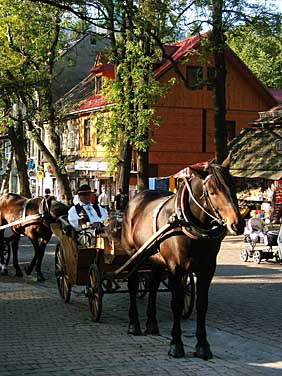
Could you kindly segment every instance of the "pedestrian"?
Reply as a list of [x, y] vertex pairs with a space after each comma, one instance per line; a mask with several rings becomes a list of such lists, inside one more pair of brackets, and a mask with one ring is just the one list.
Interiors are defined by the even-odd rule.
[[276, 215], [272, 221], [272, 223], [280, 223], [279, 231], [277, 241], [278, 247], [278, 251], [279, 261], [281, 264], [282, 260], [282, 225], [281, 221], [282, 215], [282, 204], [281, 204]]
[[109, 197], [107, 193], [105, 188], [102, 188], [102, 192], [98, 197], [98, 202], [100, 206], [108, 210], [109, 210], [109, 206], [110, 202]]
[[78, 203], [70, 208], [68, 212], [68, 220], [70, 224], [76, 231], [80, 231], [82, 228], [82, 222], [89, 223], [91, 228], [94, 229], [101, 226], [99, 225], [107, 218], [108, 214], [106, 209], [97, 204], [91, 204], [91, 188], [86, 184], [85, 184], [78, 188]]
[[91, 203], [93, 204], [97, 204], [98, 202], [98, 198], [97, 189], [94, 189], [91, 193]]
[[51, 194], [51, 190], [48, 188], [46, 188], [44, 192], [44, 197], [46, 200], [48, 204], [54, 199], [56, 198], [52, 195]]
[[114, 201], [115, 199], [115, 210], [118, 211], [124, 211], [125, 208], [127, 204], [128, 200], [128, 197], [125, 193], [124, 195], [121, 189], [119, 189], [117, 194], [116, 195]]

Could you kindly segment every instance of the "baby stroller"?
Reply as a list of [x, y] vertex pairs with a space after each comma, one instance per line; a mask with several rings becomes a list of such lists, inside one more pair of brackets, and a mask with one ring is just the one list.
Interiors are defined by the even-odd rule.
[[278, 232], [268, 231], [268, 228], [262, 220], [258, 218], [252, 218], [248, 220], [248, 221], [244, 231], [244, 241], [248, 244], [240, 251], [240, 261], [246, 262], [250, 256], [252, 258], [254, 263], [259, 264], [263, 259], [267, 261], [271, 259], [275, 258], [278, 263], [282, 261], [279, 256], [278, 249], [273, 250], [272, 246], [277, 246]]

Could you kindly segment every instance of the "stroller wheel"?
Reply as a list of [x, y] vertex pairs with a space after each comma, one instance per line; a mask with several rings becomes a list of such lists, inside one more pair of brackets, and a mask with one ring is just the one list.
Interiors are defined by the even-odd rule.
[[248, 252], [247, 249], [244, 249], [240, 251], [240, 260], [244, 262], [247, 262], [249, 254], [248, 256]]
[[254, 263], [259, 264], [261, 262], [262, 256], [260, 251], [255, 251], [253, 254], [253, 259]]

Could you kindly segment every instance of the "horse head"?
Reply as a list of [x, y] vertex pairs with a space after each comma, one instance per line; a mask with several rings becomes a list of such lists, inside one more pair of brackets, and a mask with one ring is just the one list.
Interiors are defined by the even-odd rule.
[[43, 206], [44, 220], [49, 223], [56, 222], [59, 217], [67, 215], [69, 208], [68, 206], [59, 201], [58, 201], [54, 198], [46, 200], [45, 197], [42, 202]]
[[207, 209], [211, 216], [223, 221], [225, 224], [229, 232], [233, 235], [238, 235], [243, 233], [245, 224], [239, 210], [234, 181], [229, 172], [229, 159], [227, 159], [220, 165], [216, 164], [212, 162], [207, 164], [190, 166], [190, 169], [194, 176], [201, 180], [194, 185], [201, 186], [200, 190], [201, 194], [197, 196], [200, 197], [203, 203], [203, 207]]

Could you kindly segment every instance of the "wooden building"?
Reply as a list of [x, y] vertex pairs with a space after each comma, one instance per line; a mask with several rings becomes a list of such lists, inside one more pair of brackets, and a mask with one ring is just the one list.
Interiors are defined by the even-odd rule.
[[[176, 82], [165, 95], [156, 105], [156, 115], [161, 118], [160, 127], [154, 130], [152, 135], [155, 142], [150, 148], [149, 159], [151, 176], [162, 177], [171, 175], [191, 164], [213, 158], [215, 149], [214, 142], [214, 125], [213, 94], [209, 79], [211, 78], [214, 72], [214, 66], [211, 58], [203, 65], [200, 60], [200, 36], [195, 36], [166, 47], [166, 51], [171, 57], [174, 63], [170, 59], [164, 60], [156, 65], [155, 75], [158, 80], [165, 84], [171, 77], [176, 77]], [[239, 134], [240, 130], [256, 119], [258, 112], [265, 111], [278, 103], [271, 94], [231, 50], [227, 48], [225, 52], [227, 76], [226, 86], [227, 126], [229, 142]], [[99, 94], [104, 75], [114, 79], [114, 69], [112, 65], [99, 62], [91, 70], [89, 76], [62, 98], [60, 102], [62, 106], [68, 108], [68, 124], [77, 124], [78, 128], [76, 135], [80, 134], [80, 141], [79, 158], [102, 158], [102, 151], [95, 133], [95, 111], [109, 105]], [[174, 68], [176, 63], [187, 81], [187, 85], [178, 77]], [[91, 135], [91, 142], [85, 143], [86, 133]], [[93, 129], [89, 128], [90, 118]]]

